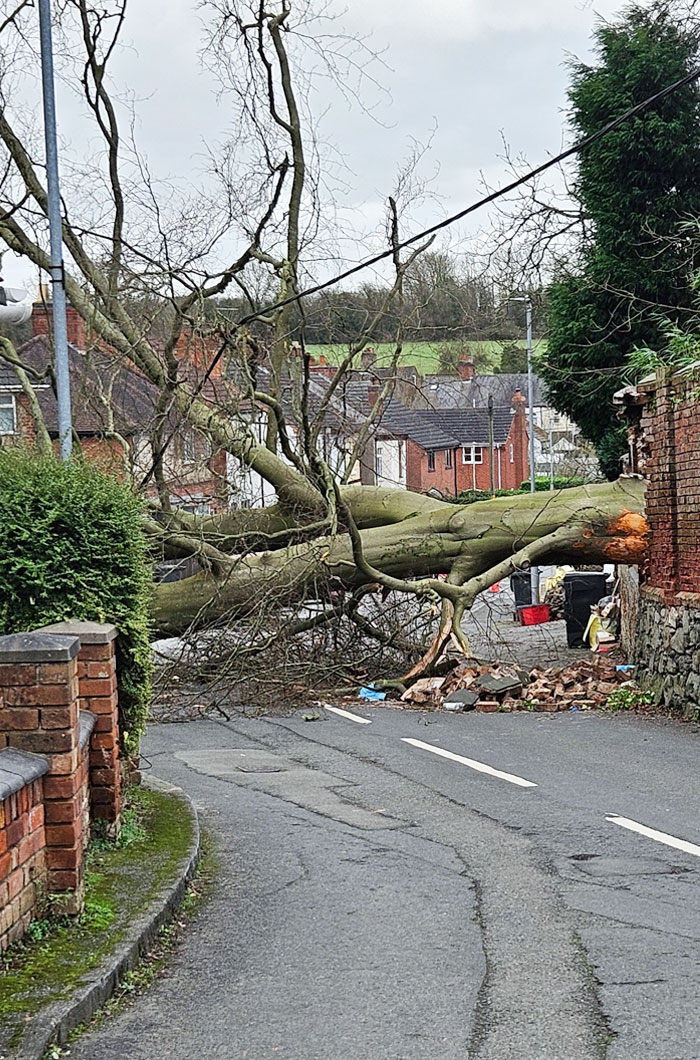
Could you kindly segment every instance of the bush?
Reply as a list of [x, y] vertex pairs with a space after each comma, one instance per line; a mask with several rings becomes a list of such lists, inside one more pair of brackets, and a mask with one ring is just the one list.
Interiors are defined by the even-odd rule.
[[67, 465], [16, 451], [0, 452], [0, 634], [19, 632], [67, 619], [114, 623], [118, 630], [119, 703], [122, 744], [126, 754], [135, 752], [146, 721], [150, 699], [151, 659], [149, 640], [149, 611], [151, 570], [145, 538], [141, 527], [142, 505], [128, 487], [78, 458]]
[[[456, 498], [445, 498], [459, 504], [469, 504], [490, 499], [492, 495], [488, 490], [476, 490], [461, 491]], [[586, 484], [591, 480], [583, 477], [554, 476], [554, 491]], [[517, 489], [496, 489], [493, 493], [494, 497], [512, 496], [530, 492], [530, 484], [527, 480]], [[550, 491], [550, 477], [537, 477], [535, 483], [536, 491]]]

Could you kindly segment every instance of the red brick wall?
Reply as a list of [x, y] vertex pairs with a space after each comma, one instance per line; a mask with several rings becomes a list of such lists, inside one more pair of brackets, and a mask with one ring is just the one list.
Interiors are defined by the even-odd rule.
[[46, 892], [46, 862], [43, 793], [43, 782], [41, 778], [23, 787], [0, 803], [0, 952], [22, 937], [34, 916], [41, 913]]
[[646, 560], [642, 569], [642, 583], [660, 590], [668, 600], [677, 593], [700, 593], [700, 405], [699, 401], [700, 373], [683, 372], [662, 380], [658, 385], [647, 387], [649, 400], [642, 415], [641, 428], [646, 458], [641, 468], [648, 481], [646, 496], [646, 513], [650, 528], [650, 541]]
[[25, 786], [16, 794], [10, 794], [0, 806], [0, 950], [21, 936], [39, 906], [40, 888], [63, 893], [56, 908], [73, 915], [82, 909], [85, 849], [89, 840], [91, 804], [93, 815], [107, 821], [113, 832], [118, 826], [120, 806], [119, 782], [117, 684], [114, 647], [116, 634], [114, 626], [91, 623], [62, 623], [31, 633], [0, 637], [0, 748], [0, 776], [7, 792], [7, 775], [16, 781], [21, 767], [26, 767]]

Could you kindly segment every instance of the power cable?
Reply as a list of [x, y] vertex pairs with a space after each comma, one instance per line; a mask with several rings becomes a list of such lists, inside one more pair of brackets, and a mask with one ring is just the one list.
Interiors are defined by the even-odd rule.
[[[234, 328], [238, 329], [260, 318], [329, 288], [358, 273], [375, 265], [427, 237], [447, 228], [479, 209], [514, 191], [537, 176], [590, 146], [654, 104], [664, 99], [679, 89], [700, 78], [700, 67], [696, 67], [682, 78], [650, 96], [601, 128], [551, 159], [541, 164], [515, 180], [456, 213], [400, 242], [396, 247], [392, 247], [341, 272], [329, 279], [245, 316], [235, 323]], [[222, 344], [202, 378], [196, 385], [189, 402], [187, 413], [207, 382], [226, 349], [226, 344]], [[174, 428], [163, 443], [154, 459], [150, 469], [141, 482], [141, 488], [147, 485], [154, 473], [156, 464], [161, 460], [175, 433]]]

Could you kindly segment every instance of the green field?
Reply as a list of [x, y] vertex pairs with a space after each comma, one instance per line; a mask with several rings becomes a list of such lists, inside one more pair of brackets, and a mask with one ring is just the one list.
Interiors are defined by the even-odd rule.
[[[499, 368], [502, 349], [506, 345], [515, 345], [525, 348], [525, 340], [485, 340], [442, 342], [404, 342], [399, 364], [414, 365], [422, 375], [436, 373], [439, 369], [440, 358], [443, 351], [450, 349], [457, 355], [457, 359], [464, 353], [471, 357], [480, 373], [488, 374]], [[339, 345], [317, 345], [308, 345], [308, 352], [317, 359], [323, 354], [329, 364], [337, 365], [347, 353], [347, 347]], [[378, 343], [373, 345], [375, 352], [377, 365], [381, 367], [389, 366], [393, 358], [395, 347], [393, 343]], [[544, 340], [535, 340], [533, 347], [535, 355], [544, 351], [546, 344]]]

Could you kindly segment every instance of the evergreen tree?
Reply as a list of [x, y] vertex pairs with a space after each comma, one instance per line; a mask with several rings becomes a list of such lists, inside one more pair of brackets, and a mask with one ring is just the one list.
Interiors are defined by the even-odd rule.
[[[556, 407], [570, 415], [596, 447], [602, 467], [609, 477], [617, 476], [624, 439], [613, 412], [612, 395], [620, 387], [627, 358], [635, 347], [659, 347], [670, 324], [687, 318], [693, 306], [694, 243], [683, 223], [700, 216], [700, 94], [695, 80], [644, 111], [579, 154], [575, 192], [586, 220], [586, 231], [577, 270], [559, 276], [550, 289], [548, 353], [540, 369]], [[633, 5], [617, 23], [600, 25], [595, 34], [598, 60], [593, 66], [575, 65], [570, 93], [571, 123], [577, 139], [588, 136], [641, 101], [688, 74], [697, 63], [700, 38], [697, 27], [680, 17], [677, 4], [656, 3], [649, 10]]]

